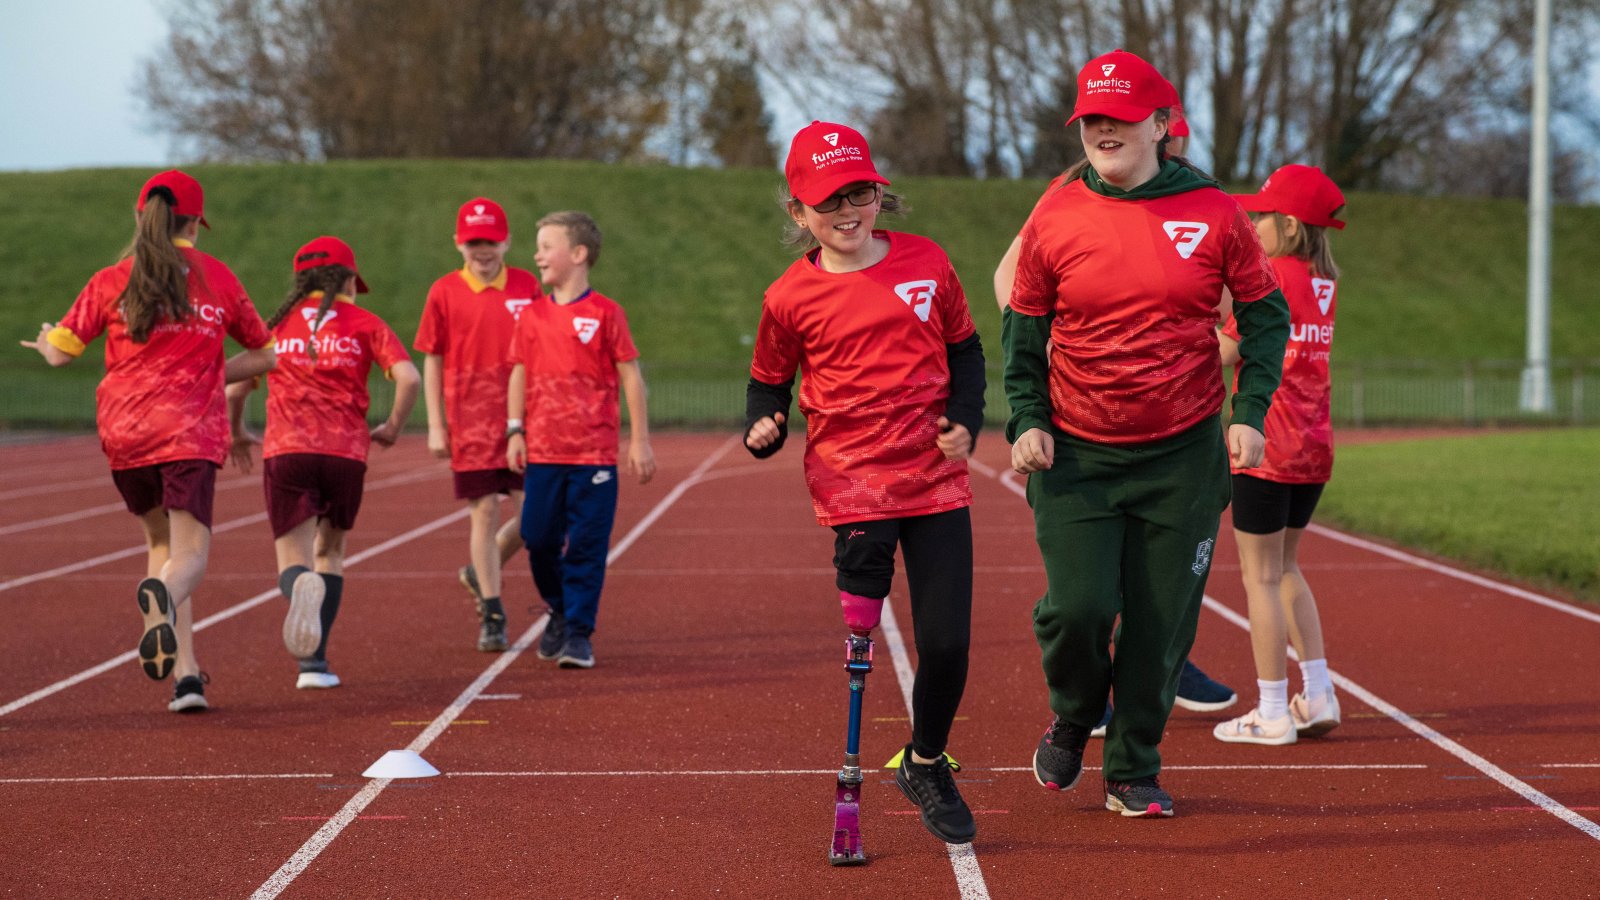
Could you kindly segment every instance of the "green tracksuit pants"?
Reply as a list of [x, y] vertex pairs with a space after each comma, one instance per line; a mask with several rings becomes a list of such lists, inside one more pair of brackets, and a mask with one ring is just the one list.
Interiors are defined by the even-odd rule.
[[[1036, 534], [1047, 575], [1047, 592], [1034, 608], [1034, 628], [1054, 714], [1088, 729], [1103, 715], [1109, 692], [1114, 691], [1115, 711], [1104, 742], [1104, 778], [1119, 782], [1156, 774], [1160, 769], [1159, 745], [1175, 698], [1179, 672], [1193, 642], [1221, 513], [1230, 500], [1230, 477], [1220, 419], [1214, 416], [1175, 436], [1134, 446], [1090, 442], [1056, 431], [1053, 468], [1028, 476], [1027, 498], [1034, 511]], [[1122, 621], [1113, 657], [1111, 646], [1118, 616]]]

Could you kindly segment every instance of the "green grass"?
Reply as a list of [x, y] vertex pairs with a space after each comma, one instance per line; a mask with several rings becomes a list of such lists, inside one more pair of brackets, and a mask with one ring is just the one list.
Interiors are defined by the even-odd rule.
[[1592, 603], [1600, 601], [1600, 481], [1595, 478], [1596, 460], [1600, 458], [1600, 428], [1499, 433], [1341, 447], [1337, 451], [1335, 473], [1318, 508], [1318, 519], [1353, 531], [1384, 536], [1399, 543], [1569, 593]]

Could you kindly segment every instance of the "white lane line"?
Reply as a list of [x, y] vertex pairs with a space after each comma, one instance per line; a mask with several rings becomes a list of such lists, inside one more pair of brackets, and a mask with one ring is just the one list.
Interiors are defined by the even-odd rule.
[[[837, 769], [767, 769], [733, 770], [555, 770], [448, 772], [445, 777], [560, 778], [607, 777], [755, 777], [777, 775], [808, 776], [837, 774]], [[1163, 770], [1225, 771], [1294, 771], [1425, 770], [1431, 768], [1426, 764], [1299, 764], [1264, 765], [1211, 765], [1163, 766]], [[989, 767], [962, 765], [962, 772], [1028, 773], [1032, 777], [1031, 767]], [[885, 779], [892, 778], [892, 769], [868, 769], [863, 772], [880, 772]], [[1085, 770], [1098, 770], [1098, 766], [1084, 765]]]
[[[132, 662], [137, 656], [136, 651], [128, 651], [72, 676], [40, 689], [0, 707], [0, 717], [4, 716], [119, 666]], [[349, 567], [437, 529], [467, 517], [471, 511], [463, 508], [346, 558], [345, 566]], [[193, 631], [198, 632], [249, 610], [279, 596], [277, 588], [273, 587], [235, 605], [194, 623]]]
[[[145, 544], [132, 547], [14, 579], [0, 583], [0, 592], [95, 567], [110, 562], [147, 553]], [[364, 488], [364, 493], [438, 476], [442, 471], [437, 467], [430, 467], [422, 471], [410, 472], [373, 482]], [[268, 515], [264, 512], [231, 520], [216, 526], [211, 530], [213, 535], [224, 533], [244, 527], [266, 521]], [[123, 508], [120, 503], [115, 508]]]
[[[1431, 743], [1557, 818], [1600, 842], [1600, 825], [1585, 818], [1453, 740], [1379, 697], [1345, 676], [1331, 670], [1328, 674], [1336, 685]], [[1205, 607], [1248, 633], [1249, 620], [1208, 595], [1202, 600]], [[1493, 582], [1463, 573], [1458, 573], [1466, 579], [1492, 587], [1500, 587]], [[1019, 494], [1019, 487], [1003, 478], [1000, 482]], [[1453, 570], [1439, 565], [1435, 570], [1450, 574]], [[1338, 534], [1313, 526], [1320, 533], [1327, 532], [1330, 537]], [[1387, 550], [1376, 545], [1370, 545], [1372, 549]], [[1369, 542], [1359, 542], [1356, 546], [1363, 546]], [[1412, 556], [1420, 563], [1428, 562]], [[1424, 568], [1435, 568], [1431, 563]]]
[[1527, 601], [1553, 610], [1600, 624], [1600, 613], [1437, 562], [1312, 523], [1307, 530], [1319, 535], [1418, 567]]
[[[885, 602], [881, 626], [890, 650], [895, 672], [908, 718], [915, 717], [912, 705], [912, 693], [914, 673], [891, 603]], [[962, 900], [988, 900], [989, 895], [975, 851], [972, 844], [946, 844], [947, 852]]]
[[334, 778], [333, 773], [279, 773], [275, 774], [189, 774], [167, 775], [113, 776], [10, 778], [0, 778], [0, 784], [57, 784], [171, 781], [279, 780]]
[[[253, 900], [270, 900], [286, 889], [349, 824], [389, 786], [391, 779], [374, 779], [352, 798], [310, 838], [270, 877], [253, 894]], [[470, 703], [484, 693], [492, 682], [541, 635], [548, 620], [548, 614], [539, 617], [511, 648], [504, 652], [405, 748], [420, 753], [429, 746]], [[648, 528], [741, 439], [735, 435], [722, 444], [649, 512], [607, 555], [608, 566], [624, 553]]]

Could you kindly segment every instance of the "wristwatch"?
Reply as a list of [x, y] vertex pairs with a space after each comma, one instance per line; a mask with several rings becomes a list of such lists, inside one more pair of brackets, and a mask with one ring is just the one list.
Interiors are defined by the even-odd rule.
[[506, 437], [517, 435], [525, 435], [525, 430], [523, 426], [523, 420], [519, 419], [507, 419]]

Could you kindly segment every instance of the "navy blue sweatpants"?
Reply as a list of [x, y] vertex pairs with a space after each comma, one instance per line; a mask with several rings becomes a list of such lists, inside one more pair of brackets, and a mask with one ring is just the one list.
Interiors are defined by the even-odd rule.
[[533, 579], [542, 598], [555, 611], [565, 615], [569, 634], [589, 635], [594, 632], [618, 497], [617, 467], [613, 466], [529, 464], [525, 471], [521, 534], [528, 550]]

